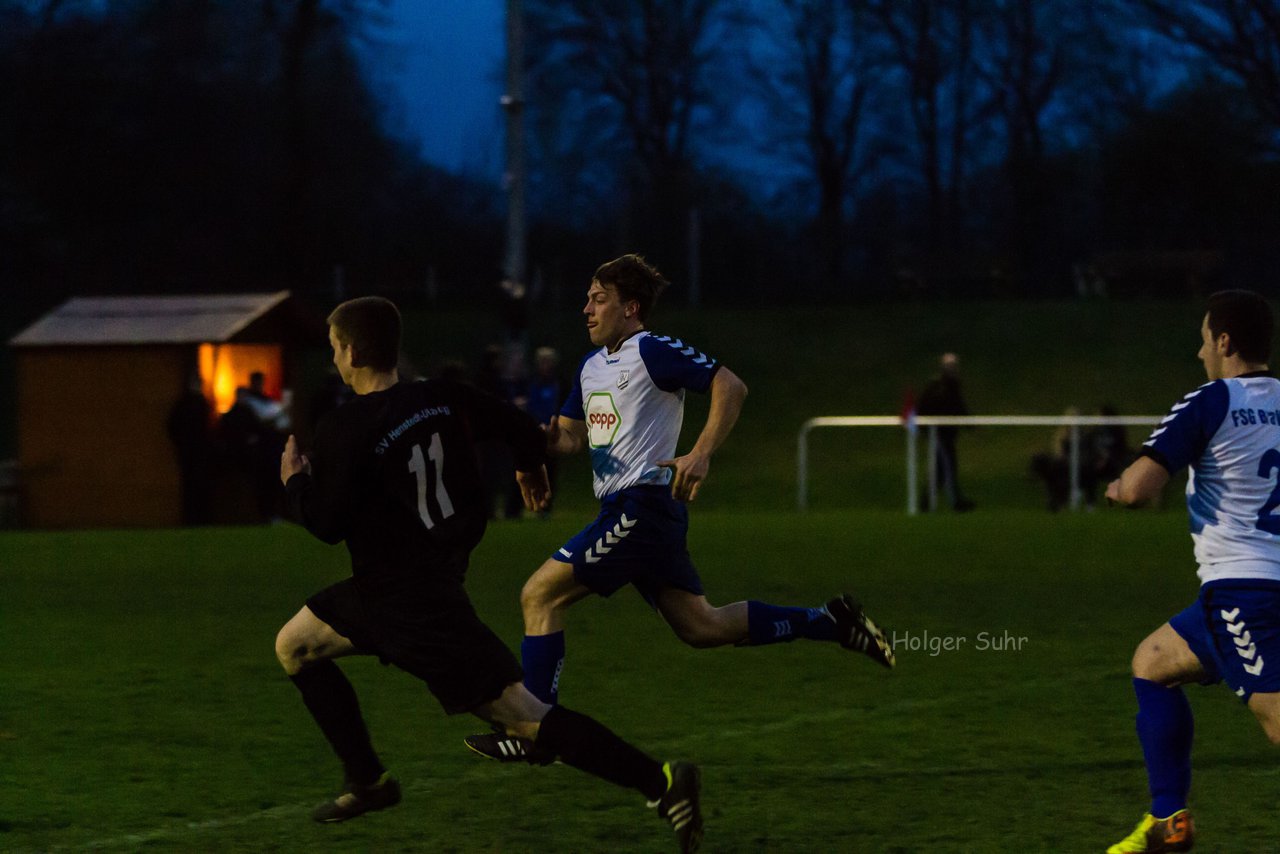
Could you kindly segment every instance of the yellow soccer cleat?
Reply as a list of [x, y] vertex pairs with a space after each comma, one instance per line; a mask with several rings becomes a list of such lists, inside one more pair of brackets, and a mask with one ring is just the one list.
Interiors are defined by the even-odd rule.
[[1188, 809], [1183, 809], [1166, 818], [1160, 819], [1149, 813], [1144, 816], [1132, 833], [1123, 840], [1107, 848], [1107, 854], [1163, 854], [1163, 852], [1186, 852], [1192, 849], [1194, 837], [1194, 824]]

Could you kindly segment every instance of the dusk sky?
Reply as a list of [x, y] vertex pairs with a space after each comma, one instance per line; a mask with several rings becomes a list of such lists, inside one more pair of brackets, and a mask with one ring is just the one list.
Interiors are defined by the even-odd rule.
[[[499, 100], [505, 89], [505, 1], [499, 0], [390, 0], [387, 7], [388, 27], [372, 31], [377, 50], [366, 50], [367, 68], [376, 91], [384, 97], [387, 130], [419, 147], [426, 160], [456, 173], [498, 181], [504, 166], [503, 142], [504, 126]], [[766, 157], [745, 137], [720, 138], [710, 160], [732, 160], [734, 169], [767, 194], [791, 179], [794, 164], [784, 158]], [[768, 52], [768, 45], [755, 40], [751, 50]], [[739, 103], [739, 109], [752, 109]]]
[[386, 99], [389, 130], [407, 140], [420, 145], [425, 159], [452, 171], [496, 179], [502, 171], [502, 116], [498, 101], [503, 92], [505, 37], [503, 0], [394, 0], [388, 4], [389, 26], [374, 33], [380, 45], [369, 66], [376, 88]]

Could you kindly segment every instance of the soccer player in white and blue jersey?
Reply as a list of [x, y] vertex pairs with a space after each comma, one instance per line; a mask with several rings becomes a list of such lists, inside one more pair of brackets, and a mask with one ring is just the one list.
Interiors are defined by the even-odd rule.
[[1186, 493], [1200, 585], [1199, 599], [1141, 642], [1133, 655], [1133, 682], [1138, 702], [1137, 729], [1147, 767], [1152, 805], [1132, 834], [1108, 849], [1109, 854], [1146, 854], [1191, 850], [1195, 829], [1186, 803], [1191, 779], [1192, 713], [1181, 686], [1189, 683], [1214, 684], [1224, 680], [1257, 717], [1270, 741], [1280, 745], [1280, 512], [1280, 382], [1268, 372], [1274, 318], [1266, 301], [1255, 293], [1236, 290], [1212, 294], [1202, 325], [1200, 356], [1209, 381], [1176, 403], [1145, 444], [1140, 457], [1107, 488], [1108, 499], [1134, 505], [1156, 497], [1174, 472], [1190, 467]]
[[[595, 491], [602, 509], [594, 521], [562, 546], [526, 581], [521, 598], [526, 634], [521, 647], [526, 688], [546, 702], [555, 702], [565, 655], [564, 618], [568, 607], [591, 594], [606, 596], [631, 583], [663, 617], [681, 640], [695, 647], [772, 644], [801, 638], [837, 642], [892, 668], [895, 658], [883, 634], [847, 593], [819, 607], [784, 607], [751, 600], [714, 608], [708, 601], [686, 546], [688, 519], [686, 503], [694, 500], [709, 470], [711, 456], [727, 438], [739, 415], [748, 388], [731, 370], [684, 341], [650, 333], [644, 324], [666, 281], [658, 271], [637, 255], [626, 255], [602, 265], [594, 274], [583, 311], [593, 350], [584, 358], [558, 419], [548, 427], [549, 452], [562, 454], [590, 451]], [[707, 422], [687, 454], [675, 455], [688, 391], [711, 395]], [[525, 759], [520, 744], [504, 736], [468, 737], [472, 749], [498, 759]]]

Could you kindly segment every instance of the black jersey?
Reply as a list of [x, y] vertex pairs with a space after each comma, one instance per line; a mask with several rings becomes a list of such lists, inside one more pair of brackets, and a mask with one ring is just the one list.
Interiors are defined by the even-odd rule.
[[358, 396], [327, 415], [318, 425], [310, 458], [312, 473], [291, 476], [286, 486], [295, 518], [317, 537], [330, 544], [345, 541], [351, 556], [354, 578], [370, 592], [389, 595], [460, 592], [467, 555], [481, 539], [487, 520], [486, 495], [477, 466], [474, 442], [489, 439], [502, 440], [513, 448], [517, 470], [533, 471], [545, 460], [545, 439], [535, 419], [515, 407], [470, 386], [439, 380], [401, 382], [385, 390]]

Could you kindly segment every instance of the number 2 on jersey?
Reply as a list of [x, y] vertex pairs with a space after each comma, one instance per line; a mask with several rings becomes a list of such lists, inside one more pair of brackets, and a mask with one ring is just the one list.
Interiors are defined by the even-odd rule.
[[436, 524], [453, 515], [454, 508], [443, 483], [443, 470], [444, 458], [442, 444], [439, 433], [434, 433], [428, 451], [428, 456], [431, 462], [435, 481], [435, 498], [441, 515], [438, 519], [433, 516], [427, 499], [428, 489], [428, 479], [427, 460], [419, 444], [413, 445], [412, 454], [408, 467], [416, 476], [418, 513], [427, 529], [433, 528]]
[[[1279, 481], [1267, 500], [1259, 510], [1256, 525], [1258, 529], [1273, 535], [1280, 535], [1280, 517], [1272, 513], [1280, 503], [1280, 483]], [[1259, 464], [1258, 475], [1267, 480], [1271, 479], [1273, 471], [1280, 469], [1280, 450], [1270, 449], [1263, 454]]]

